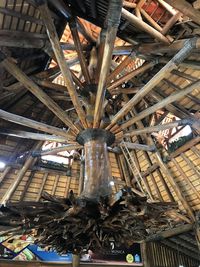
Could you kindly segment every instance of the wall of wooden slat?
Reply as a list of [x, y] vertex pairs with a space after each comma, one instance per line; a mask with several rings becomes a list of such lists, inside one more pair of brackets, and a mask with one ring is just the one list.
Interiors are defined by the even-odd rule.
[[144, 267], [178, 267], [181, 265], [185, 267], [198, 267], [200, 263], [200, 259], [198, 260], [183, 254], [184, 253], [180, 252], [178, 247], [178, 245], [176, 250], [160, 243], [150, 242], [152, 243], [147, 243], [146, 249], [146, 253], [147, 259], [146, 266], [144, 263]]

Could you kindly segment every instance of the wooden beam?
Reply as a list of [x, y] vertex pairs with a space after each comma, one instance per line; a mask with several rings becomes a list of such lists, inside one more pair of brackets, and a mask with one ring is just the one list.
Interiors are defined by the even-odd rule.
[[[177, 92], [182, 90], [182, 88], [181, 88], [170, 81], [166, 79], [163, 79], [163, 82], [167, 84], [168, 86], [172, 88], [176, 91], [177, 91]], [[193, 101], [195, 103], [199, 105], [200, 105], [200, 99], [199, 99], [195, 96], [194, 96], [191, 94], [187, 94], [186, 98], [187, 97]]]
[[[167, 53], [172, 54], [176, 53], [181, 50], [189, 39], [184, 39], [176, 41], [169, 45], [165, 45], [160, 43], [156, 43], [142, 44], [138, 47], [139, 46], [132, 46], [132, 49], [136, 48], [135, 49], [142, 54], [148, 54], [146, 55], [156, 54], [158, 55]], [[196, 40], [196, 44], [194, 48], [199, 49], [200, 47], [200, 38], [197, 38]]]
[[87, 64], [86, 63], [85, 57], [83, 53], [82, 47], [79, 36], [77, 28], [77, 25], [76, 20], [70, 20], [69, 23], [69, 25], [74, 42], [79, 59], [82, 72], [85, 79], [85, 81], [88, 85], [91, 82], [89, 73]]
[[166, 2], [173, 7], [178, 10], [183, 14], [185, 15], [195, 22], [200, 25], [200, 12], [198, 10], [194, 9], [192, 5], [188, 2], [185, 0], [175, 0], [177, 1], [169, 0], [165, 0], [165, 2]]
[[43, 49], [45, 47], [46, 41], [42, 39], [35, 39], [32, 37], [33, 38], [17, 37], [14, 38], [10, 36], [5, 36], [2, 38], [1, 36], [0, 41], [0, 47], [2, 46], [9, 47], [24, 48], [31, 49], [29, 48], [39, 49]]
[[11, 58], [6, 58], [4, 54], [0, 51], [0, 56], [2, 60], [0, 63], [5, 69], [9, 72], [20, 82], [33, 94], [49, 109], [63, 122], [70, 128], [71, 128], [74, 133], [78, 133], [80, 131], [79, 130], [68, 117], [65, 113], [48, 95], [43, 91], [39, 88], [39, 86], [30, 79], [13, 61]]
[[147, 94], [164, 78], [174, 69], [176, 69], [181, 62], [191, 53], [192, 49], [196, 46], [195, 42], [196, 41], [192, 39], [187, 42], [186, 46], [179, 51], [159, 72], [145, 85], [143, 87], [132, 99], [130, 99], [128, 103], [115, 115], [111, 121], [110, 125], [105, 129], [109, 130], [113, 126], [124, 116], [131, 110], [134, 105], [135, 105]]
[[49, 133], [55, 135], [61, 136], [67, 139], [67, 140], [73, 137], [71, 136], [73, 135], [68, 134], [66, 131], [56, 127], [52, 126], [39, 122], [33, 120], [17, 115], [10, 113], [0, 109], [0, 118], [5, 120], [8, 121], [21, 125], [35, 129], [41, 131]]
[[49, 174], [47, 171], [46, 173], [44, 173], [42, 180], [42, 182], [39, 189], [36, 201], [39, 201], [41, 197], [45, 184]]
[[69, 139], [62, 137], [61, 137], [54, 135], [42, 134], [38, 133], [30, 132], [19, 130], [14, 130], [5, 128], [1, 128], [0, 131], [0, 135], [12, 136], [14, 137], [28, 139], [34, 140], [47, 141], [57, 142], [66, 143]]
[[108, 10], [107, 15], [108, 20], [107, 20], [104, 49], [103, 51], [102, 60], [99, 78], [97, 90], [97, 92], [95, 104], [94, 117], [93, 128], [97, 128], [100, 126], [100, 122], [103, 111], [105, 95], [107, 75], [109, 71], [111, 63], [112, 55], [112, 53], [117, 32], [120, 21], [122, 5], [122, 0], [112, 0], [109, 2], [109, 6]]
[[60, 68], [66, 84], [67, 88], [68, 91], [73, 103], [75, 109], [82, 124], [84, 128], [87, 128], [87, 124], [85, 119], [86, 117], [85, 113], [83, 109], [75, 88], [73, 82], [71, 73], [69, 68], [66, 62], [59, 40], [56, 30], [55, 26], [51, 17], [51, 14], [47, 5], [47, 4], [42, 1], [38, 1], [39, 3], [39, 9], [43, 20], [46, 27], [47, 33], [53, 49], [55, 56]]
[[169, 160], [178, 156], [182, 153], [183, 153], [190, 149], [190, 148], [194, 146], [200, 142], [200, 136], [198, 136], [189, 141], [185, 144], [176, 150], [175, 152], [171, 153], [169, 157], [168, 158]]
[[107, 80], [107, 84], [108, 84], [113, 80], [114, 80], [119, 73], [121, 73], [121, 72], [126, 66], [130, 64], [133, 59], [134, 61], [134, 57], [136, 57], [136, 56], [135, 52], [131, 52], [131, 54], [126, 57], [113, 71], [113, 72], [108, 75]]
[[172, 176], [171, 172], [167, 166], [163, 163], [161, 156], [159, 152], [156, 152], [154, 155], [156, 159], [162, 170], [165, 174], [168, 179], [168, 180], [176, 194], [178, 198], [181, 202], [187, 212], [189, 216], [193, 223], [195, 221], [195, 217], [192, 209], [189, 205], [183, 194], [179, 185]]
[[171, 17], [171, 19], [169, 19], [162, 29], [161, 33], [164, 35], [168, 33], [168, 32], [180, 18], [181, 16], [181, 12], [177, 12], [176, 14]]
[[[26, 160], [23, 166], [19, 172], [18, 173], [16, 178], [12, 184], [10, 186], [0, 201], [2, 203], [0, 204], [5, 204], [10, 198], [15, 191], [18, 186], [23, 178], [28, 169], [33, 163], [35, 160], [35, 158], [34, 157], [30, 155]], [[40, 148], [41, 147], [43, 142], [41, 140], [34, 145], [33, 150], [36, 150]]]
[[144, 31], [154, 38], [166, 44], [168, 44], [170, 43], [168, 39], [163, 34], [156, 30], [152, 27], [150, 26], [146, 23], [130, 12], [123, 8], [122, 9], [122, 17], [127, 20], [135, 26]]
[[69, 151], [78, 149], [82, 149], [83, 147], [83, 146], [76, 143], [74, 144], [69, 144], [59, 147], [51, 149], [40, 151], [36, 151], [38, 150], [33, 151], [33, 153], [34, 157], [50, 155], [55, 155], [63, 151]]
[[142, 128], [143, 129], [132, 130], [123, 134], [124, 137], [129, 137], [133, 136], [138, 135], [149, 133], [161, 131], [172, 128], [177, 127], [184, 125], [190, 125], [190, 126], [195, 122], [189, 119], [184, 119], [182, 120], [178, 120], [174, 122], [162, 124], [154, 126]]
[[158, 62], [158, 61], [154, 60], [156, 61], [154, 61], [147, 63], [146, 63], [140, 67], [126, 74], [120, 78], [116, 80], [107, 88], [109, 91], [120, 85], [125, 82], [128, 81], [134, 77], [138, 75], [155, 66]]
[[0, 13], [6, 15], [13, 17], [20, 18], [18, 19], [23, 20], [31, 22], [39, 25], [43, 25], [43, 21], [41, 19], [37, 18], [36, 17], [21, 13], [22, 12], [18, 12], [14, 10], [13, 9], [0, 7]]
[[145, 144], [140, 144], [128, 142], [123, 142], [119, 144], [121, 145], [119, 146], [125, 146], [129, 149], [140, 150], [154, 152], [156, 149], [156, 147], [152, 145], [153, 146], [143, 145]]
[[[199, 90], [200, 88], [200, 81], [197, 81], [178, 92], [176, 92], [167, 97], [160, 102], [150, 107], [139, 113], [133, 118], [126, 122], [121, 125], [121, 129], [125, 129], [131, 126], [135, 122], [144, 118], [158, 110], [178, 100], [184, 96], [190, 93], [194, 90]], [[196, 122], [199, 123], [199, 122], [200, 121]]]
[[178, 235], [191, 231], [194, 227], [194, 225], [192, 224], [184, 224], [186, 225], [182, 225], [175, 228], [173, 228], [169, 230], [164, 231], [151, 236], [147, 237], [146, 241], [149, 242], [156, 241], [160, 241], [170, 237]]
[[200, 193], [193, 184], [189, 177], [188, 177], [178, 163], [176, 159], [172, 159], [172, 161], [176, 167], [178, 171], [190, 187], [196, 195], [200, 201]]

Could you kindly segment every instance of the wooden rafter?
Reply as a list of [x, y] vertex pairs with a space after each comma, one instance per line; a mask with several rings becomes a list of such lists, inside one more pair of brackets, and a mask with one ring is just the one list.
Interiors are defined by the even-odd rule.
[[43, 3], [42, 0], [40, 4], [39, 2], [39, 9], [43, 20], [46, 27], [49, 38], [50, 41], [56, 58], [60, 68], [66, 84], [67, 88], [68, 91], [71, 98], [76, 111], [83, 126], [86, 129], [87, 125], [85, 118], [85, 114], [73, 83], [72, 77], [68, 66], [64, 57], [64, 56], [55, 27], [48, 7], [46, 3]]
[[69, 138], [73, 138], [73, 135], [70, 134], [66, 132], [66, 131], [53, 126], [49, 125], [39, 122], [33, 120], [17, 115], [7, 112], [3, 110], [0, 110], [0, 118], [1, 118], [8, 121], [21, 125], [35, 129], [41, 131], [56, 135], [61, 136], [67, 139]]
[[47, 108], [51, 110], [59, 119], [65, 123], [65, 125], [72, 129], [75, 133], [79, 133], [79, 128], [77, 128], [67, 116], [63, 110], [43, 91], [39, 88], [39, 86], [30, 79], [13, 61], [11, 58], [6, 58], [4, 54], [1, 51], [0, 54], [3, 60], [0, 63], [5, 69], [9, 72], [20, 82], [45, 105], [47, 106]]
[[158, 73], [140, 90], [139, 91], [132, 99], [130, 99], [128, 103], [115, 115], [111, 121], [110, 125], [107, 128], [107, 130], [111, 129], [117, 122], [118, 121], [129, 112], [134, 105], [135, 105], [147, 94], [164, 78], [165, 78], [167, 74], [169, 74], [172, 70], [177, 68], [178, 64], [184, 60], [191, 52], [192, 50], [195, 46], [195, 42], [192, 40], [190, 40], [185, 47], [178, 52]]
[[122, 1], [123, 0], [112, 0], [110, 2], [107, 16], [108, 18], [107, 27], [105, 37], [105, 41], [102, 60], [99, 78], [97, 90], [97, 94], [95, 104], [94, 119], [93, 128], [95, 128], [99, 127], [102, 114], [103, 110], [103, 106], [105, 97], [105, 87], [107, 78], [107, 74], [108, 74], [111, 62], [112, 52], [114, 45], [115, 40], [121, 15]]

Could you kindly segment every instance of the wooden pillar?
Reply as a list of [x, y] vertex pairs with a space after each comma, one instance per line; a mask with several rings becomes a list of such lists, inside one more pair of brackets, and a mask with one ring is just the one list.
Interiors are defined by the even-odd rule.
[[148, 243], [144, 242], [140, 244], [141, 251], [143, 264], [144, 267], [151, 267], [148, 256], [147, 249], [147, 244]]
[[72, 259], [72, 267], [79, 267], [80, 265], [80, 255], [78, 254], [73, 254]]

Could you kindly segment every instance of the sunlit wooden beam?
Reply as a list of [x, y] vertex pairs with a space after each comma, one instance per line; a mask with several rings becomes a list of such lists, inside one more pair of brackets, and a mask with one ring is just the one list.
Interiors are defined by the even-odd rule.
[[112, 55], [112, 53], [117, 32], [120, 21], [122, 4], [122, 0], [111, 0], [109, 3], [109, 7], [107, 17], [107, 27], [106, 31], [105, 42], [101, 67], [98, 84], [96, 100], [95, 104], [94, 119], [93, 128], [98, 128], [99, 127], [102, 114], [103, 110], [103, 106], [105, 97], [106, 83], [107, 75], [109, 71], [111, 63]]

